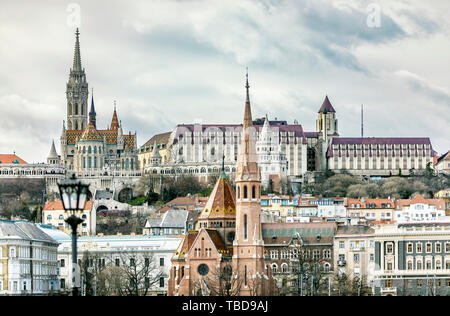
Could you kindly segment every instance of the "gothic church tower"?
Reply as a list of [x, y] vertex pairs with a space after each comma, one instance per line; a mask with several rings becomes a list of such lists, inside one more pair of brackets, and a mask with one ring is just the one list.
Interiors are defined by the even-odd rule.
[[80, 51], [79, 32], [77, 27], [76, 34], [76, 40], [75, 45], [73, 67], [70, 71], [69, 80], [66, 87], [67, 109], [67, 130], [84, 130], [87, 125], [88, 87], [88, 83], [86, 81], [86, 77], [84, 68], [82, 68]]

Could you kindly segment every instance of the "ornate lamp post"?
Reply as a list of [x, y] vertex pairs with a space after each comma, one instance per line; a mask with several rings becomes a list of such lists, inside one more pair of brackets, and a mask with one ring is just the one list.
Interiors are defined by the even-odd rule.
[[65, 221], [71, 226], [72, 232], [72, 296], [79, 296], [79, 274], [79, 270], [77, 262], [77, 226], [84, 221], [75, 215], [84, 209], [87, 198], [88, 189], [89, 185], [77, 180], [73, 173], [71, 178], [63, 182], [58, 184], [60, 194], [65, 212], [68, 212], [70, 215]]

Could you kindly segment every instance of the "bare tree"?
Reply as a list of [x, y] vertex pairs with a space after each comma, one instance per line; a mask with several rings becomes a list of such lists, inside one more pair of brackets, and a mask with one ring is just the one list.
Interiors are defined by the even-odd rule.
[[305, 244], [300, 236], [293, 238], [288, 248], [289, 250], [289, 259], [291, 268], [289, 276], [293, 286], [290, 295], [309, 296], [327, 295], [328, 290], [328, 280], [329, 272], [325, 267], [326, 262], [320, 255], [320, 250], [314, 248]]
[[372, 294], [372, 290], [367, 284], [367, 279], [365, 275], [349, 275], [345, 273], [337, 273], [334, 278], [333, 295], [342, 296], [367, 296]]
[[119, 271], [123, 276], [121, 284], [121, 292], [128, 296], [146, 296], [153, 287], [160, 282], [160, 279], [167, 277], [167, 276], [156, 263], [152, 254], [147, 255], [134, 253], [122, 253], [120, 260], [120, 267]]
[[215, 269], [212, 273], [211, 279], [209, 279], [208, 286], [210, 296], [235, 296], [239, 295], [242, 285], [242, 278], [238, 277], [238, 275], [233, 273], [231, 265], [228, 263], [223, 266]]

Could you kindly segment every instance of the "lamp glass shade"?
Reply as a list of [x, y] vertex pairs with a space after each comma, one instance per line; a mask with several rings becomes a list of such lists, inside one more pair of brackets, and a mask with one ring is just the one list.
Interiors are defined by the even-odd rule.
[[64, 209], [67, 211], [74, 211], [83, 210], [87, 199], [88, 185], [76, 180], [74, 174], [70, 179], [58, 185]]

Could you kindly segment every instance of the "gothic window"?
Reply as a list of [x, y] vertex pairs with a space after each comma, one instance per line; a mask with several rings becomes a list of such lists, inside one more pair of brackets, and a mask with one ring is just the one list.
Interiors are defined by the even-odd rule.
[[68, 105], [68, 115], [72, 115], [72, 105], [70, 102]]
[[97, 168], [97, 157], [94, 157], [94, 168]]
[[240, 199], [240, 186], [237, 186], [238, 192], [237, 191], [238, 195], [238, 199]]
[[91, 146], [89, 146], [88, 149], [88, 154], [91, 154], [92, 152]]
[[248, 186], [244, 185], [244, 193], [243, 191], [244, 194], [243, 198], [246, 199], [248, 198], [247, 187]]
[[255, 199], [256, 197], [256, 189], [254, 184], [252, 187], [252, 199]]
[[78, 103], [75, 103], [75, 115], [78, 115]]
[[98, 147], [94, 146], [94, 154], [98, 153], [97, 152], [97, 148]]
[[92, 167], [92, 162], [91, 157], [88, 157], [88, 168], [91, 169]]

